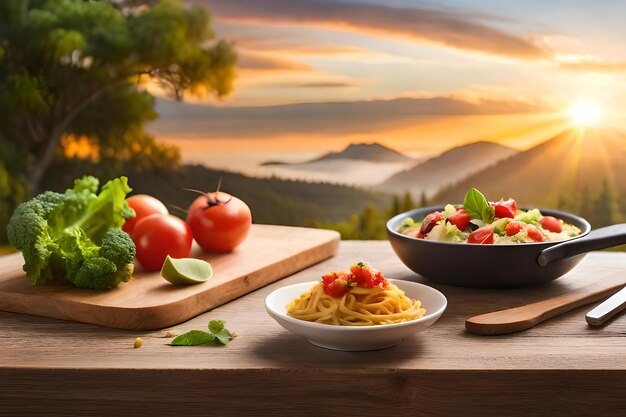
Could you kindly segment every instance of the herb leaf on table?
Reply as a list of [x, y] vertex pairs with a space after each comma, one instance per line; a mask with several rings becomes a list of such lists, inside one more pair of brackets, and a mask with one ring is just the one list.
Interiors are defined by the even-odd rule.
[[225, 328], [225, 322], [221, 320], [211, 320], [208, 325], [209, 332], [198, 330], [192, 330], [180, 335], [173, 339], [170, 345], [175, 346], [193, 346], [209, 344], [218, 346], [228, 344], [233, 339], [233, 335], [229, 330]]

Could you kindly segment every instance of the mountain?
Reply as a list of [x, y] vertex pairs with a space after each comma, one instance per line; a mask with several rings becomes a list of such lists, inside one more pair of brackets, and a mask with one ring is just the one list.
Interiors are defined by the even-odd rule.
[[365, 143], [351, 144], [343, 150], [339, 152], [332, 152], [325, 155], [310, 162], [344, 159], [353, 160], [361, 160], [373, 162], [409, 163], [414, 162], [413, 159], [395, 150], [377, 143], [372, 143], [370, 144]]
[[261, 164], [267, 168], [271, 168], [274, 175], [285, 177], [312, 179], [333, 183], [366, 186], [371, 186], [379, 183], [398, 172], [416, 164], [418, 161], [390, 148], [377, 143], [360, 143], [349, 145], [340, 152], [331, 152], [309, 161], [297, 163], [290, 163], [274, 161]]
[[612, 129], [588, 128], [584, 130], [570, 129], [536, 146], [473, 175], [468, 178], [441, 191], [435, 198], [439, 202], [456, 202], [461, 201], [466, 190], [471, 187], [479, 189], [491, 200], [512, 197], [523, 205], [543, 207], [559, 207], [565, 209], [567, 202], [577, 201], [583, 205], [590, 202], [581, 196], [587, 195], [589, 200], [600, 193], [605, 181], [610, 189], [618, 196], [626, 196], [626, 134]]
[[430, 159], [407, 170], [397, 173], [380, 184], [376, 188], [389, 192], [400, 193], [408, 191], [417, 197], [423, 193], [428, 197], [433, 196], [442, 188], [463, 180], [466, 177], [500, 161], [515, 155], [517, 151], [509, 147], [491, 142], [481, 141], [450, 149], [436, 157]]
[[262, 164], [263, 166], [280, 165], [298, 165], [309, 164], [317, 162], [340, 160], [355, 160], [373, 162], [406, 163], [414, 163], [415, 160], [395, 150], [378, 143], [360, 143], [356, 144], [351, 144], [341, 151], [337, 152], [330, 152], [318, 158], [305, 162], [295, 164], [277, 161], [266, 162]]

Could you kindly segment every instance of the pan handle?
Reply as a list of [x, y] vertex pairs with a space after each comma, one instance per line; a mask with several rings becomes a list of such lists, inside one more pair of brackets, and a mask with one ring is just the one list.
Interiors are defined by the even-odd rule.
[[626, 223], [622, 223], [609, 226], [594, 230], [585, 236], [576, 239], [568, 240], [545, 249], [538, 255], [537, 262], [540, 266], [545, 266], [554, 261], [567, 258], [584, 253], [595, 250], [603, 249], [623, 244], [626, 244]]

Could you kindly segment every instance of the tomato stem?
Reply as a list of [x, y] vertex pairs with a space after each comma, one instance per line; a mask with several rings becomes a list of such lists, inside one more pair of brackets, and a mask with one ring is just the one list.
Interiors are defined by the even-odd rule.
[[207, 197], [210, 197], [208, 193], [194, 189], [187, 188], [183, 188], [183, 190], [192, 192], [203, 195]]
[[185, 209], [173, 204], [168, 204], [168, 206], [172, 209], [176, 210], [185, 214], [186, 215], [188, 214], [188, 210]]
[[218, 184], [215, 192], [217, 196], [217, 193], [219, 193], [221, 187], [222, 177], [220, 177], [218, 181]]
[[229, 194], [229, 198], [224, 201], [218, 199], [219, 193], [219, 187], [221, 183], [221, 178], [218, 184], [218, 188], [213, 196], [209, 193], [204, 192], [199, 190], [187, 188], [183, 188], [183, 190], [193, 192], [205, 196], [207, 199], [207, 208], [213, 207], [213, 206], [226, 204], [230, 202], [232, 198]]

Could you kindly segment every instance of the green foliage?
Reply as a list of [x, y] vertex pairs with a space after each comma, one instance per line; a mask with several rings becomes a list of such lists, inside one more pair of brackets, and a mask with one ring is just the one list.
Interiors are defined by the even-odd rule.
[[[21, 190], [26, 184], [34, 191], [41, 190], [41, 182], [51, 171], [50, 167], [66, 158], [61, 140], [69, 135], [86, 138], [99, 154], [99, 162], [104, 165], [117, 165], [111, 171], [119, 169], [119, 164], [141, 162], [143, 169], [159, 169], [177, 164], [180, 158], [177, 150], [158, 144], [143, 131], [143, 123], [156, 118], [153, 99], [142, 87], [149, 82], [177, 99], [182, 99], [186, 92], [199, 95], [212, 94], [223, 96], [232, 90], [236, 57], [228, 43], [215, 40], [207, 10], [199, 6], [188, 6], [181, 1], [169, 0], [158, 1], [146, 0], [95, 1], [73, 0], [45, 1], [4, 0], [0, 4], [0, 109], [0, 182], [4, 181], [1, 193], [0, 230], [6, 223], [6, 213], [27, 197]], [[11, 184], [4, 188], [7, 176], [11, 178]]]
[[[16, 177], [10, 174], [8, 167], [3, 162], [0, 158], [0, 242], [0, 246], [5, 242], [7, 242], [6, 227], [13, 212], [13, 208], [26, 199], [28, 194], [28, 185], [26, 180], [22, 178]], [[0, 149], [3, 147], [0, 139]]]
[[604, 226], [616, 223], [618, 221], [617, 204], [617, 200], [614, 191], [606, 179], [602, 182], [602, 187], [598, 196], [595, 202], [594, 213], [594, 222], [595, 224]]
[[99, 194], [97, 194], [99, 182], [95, 177], [85, 177], [75, 181], [75, 186], [62, 194], [48, 191], [18, 206], [10, 220], [7, 230], [9, 240], [23, 255], [25, 263], [24, 268], [30, 281], [37, 286], [63, 276], [79, 288], [105, 289], [116, 287], [120, 282], [129, 280], [132, 273], [132, 264], [135, 254], [135, 247], [129, 236], [120, 229], [127, 218], [135, 216], [125, 200], [126, 194], [131, 191], [124, 177], [107, 182]]
[[[347, 221], [342, 222], [328, 223], [321, 221], [314, 221], [310, 224], [315, 227], [331, 229], [338, 231], [341, 235], [342, 239], [351, 240], [383, 240], [387, 238], [386, 225], [388, 219], [398, 214], [417, 208], [409, 192], [405, 192], [401, 199], [398, 195], [392, 196], [390, 202], [386, 207], [376, 206], [369, 204], [364, 207], [360, 213], [350, 215]], [[426, 206], [428, 203], [424, 195], [421, 197], [421, 203], [420, 207]]]
[[621, 222], [625, 215], [620, 209], [625, 207], [620, 207], [617, 197], [617, 193], [609, 181], [605, 177], [598, 191], [594, 193], [586, 186], [572, 192], [561, 194], [558, 200], [558, 209], [571, 212], [579, 215], [585, 218], [591, 223], [592, 227], [597, 228]]

